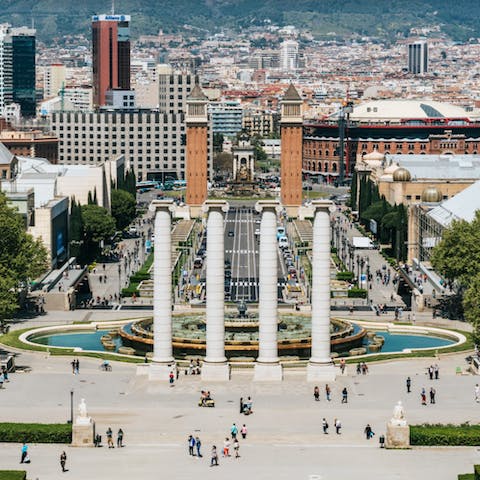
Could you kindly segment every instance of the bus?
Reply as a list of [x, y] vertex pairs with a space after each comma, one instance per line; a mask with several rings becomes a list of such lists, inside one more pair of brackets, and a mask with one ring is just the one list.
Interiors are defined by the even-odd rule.
[[140, 193], [148, 191], [152, 189], [158, 188], [158, 182], [152, 180], [149, 180], [145, 181], [141, 181], [136, 183], [136, 188]]
[[286, 236], [286, 232], [284, 227], [278, 227], [277, 230], [277, 241], [282, 237]]

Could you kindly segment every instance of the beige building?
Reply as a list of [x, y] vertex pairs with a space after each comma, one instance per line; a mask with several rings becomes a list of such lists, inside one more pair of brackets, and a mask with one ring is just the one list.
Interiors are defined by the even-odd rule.
[[60, 90], [65, 86], [66, 74], [66, 66], [60, 63], [56, 63], [45, 67], [44, 74], [44, 98], [50, 98], [59, 95]]

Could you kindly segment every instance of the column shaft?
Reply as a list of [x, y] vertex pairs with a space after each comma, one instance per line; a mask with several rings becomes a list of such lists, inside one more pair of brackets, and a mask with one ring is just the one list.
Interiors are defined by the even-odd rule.
[[330, 221], [328, 209], [318, 209], [315, 215], [313, 229], [312, 270], [312, 311], [311, 315], [312, 331], [312, 338], [311, 357], [310, 362], [317, 363], [331, 363], [330, 352]]
[[278, 293], [277, 284], [278, 280], [277, 265], [277, 260], [278, 256], [277, 249], [276, 228], [277, 224], [276, 219], [276, 212], [274, 208], [263, 208], [260, 230], [260, 247], [259, 270], [259, 356], [256, 362], [263, 363], [278, 363], [278, 357], [277, 332], [278, 327], [277, 316], [277, 297]]
[[156, 210], [154, 231], [155, 235], [154, 266], [154, 354], [153, 358], [154, 362], [165, 363], [169, 363], [173, 362], [172, 348], [172, 294], [171, 289], [172, 285], [171, 262], [171, 214], [168, 208], [160, 208]]
[[224, 304], [224, 217], [221, 208], [210, 208], [208, 213], [207, 228], [207, 253], [206, 276], [206, 293], [207, 297], [206, 318], [206, 357], [204, 361], [214, 363], [226, 363], [225, 350]]

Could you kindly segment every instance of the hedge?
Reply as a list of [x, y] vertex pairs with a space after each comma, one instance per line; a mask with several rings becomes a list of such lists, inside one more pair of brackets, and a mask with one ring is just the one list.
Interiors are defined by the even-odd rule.
[[474, 474], [461, 474], [459, 475], [458, 476], [458, 480], [477, 480]]
[[[412, 425], [410, 428], [410, 444], [416, 446], [476, 446], [480, 445], [480, 425], [474, 425], [464, 424], [460, 425], [444, 424], [425, 424], [421, 425]], [[480, 475], [480, 470], [476, 473]], [[476, 470], [479, 468], [476, 465]]]
[[26, 480], [26, 471], [20, 470], [0, 470], [0, 480]]
[[367, 290], [363, 289], [355, 288], [351, 288], [353, 289], [348, 290], [348, 298], [366, 298], [367, 296]]
[[0, 423], [0, 442], [20, 443], [24, 441], [28, 443], [71, 443], [72, 437], [72, 426], [69, 424], [47, 424], [25, 423]]
[[336, 279], [342, 281], [349, 281], [353, 280], [354, 276], [354, 273], [349, 271], [340, 271], [342, 272], [338, 272], [336, 276]]

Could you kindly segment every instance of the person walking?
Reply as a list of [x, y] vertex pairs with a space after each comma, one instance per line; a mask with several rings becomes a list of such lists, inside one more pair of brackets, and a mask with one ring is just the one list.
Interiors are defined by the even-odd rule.
[[79, 372], [79, 367], [80, 363], [78, 359], [78, 357], [75, 361], [75, 372], [78, 376]]
[[169, 378], [170, 387], [173, 387], [174, 386], [174, 382], [175, 378], [173, 371], [170, 371]]
[[336, 434], [341, 434], [340, 430], [341, 428], [341, 422], [336, 417], [334, 420], [334, 426], [336, 430]]
[[9, 381], [8, 375], [8, 371], [6, 367], [7, 366], [2, 366], [1, 372], [3, 375], [4, 380], [7, 384]]
[[21, 458], [20, 462], [21, 464], [25, 463], [29, 463], [28, 458], [28, 445], [24, 442], [21, 449]]
[[235, 440], [237, 436], [238, 432], [238, 429], [235, 423], [233, 423], [230, 430], [231, 436], [233, 441], [234, 440]]
[[72, 360], [71, 364], [72, 368], [72, 374], [74, 374], [75, 376], [76, 370], [76, 364], [75, 360], [76, 359]]
[[67, 457], [65, 452], [64, 450], [60, 456], [60, 464], [62, 469], [62, 473], [63, 472], [69, 471], [65, 469]]
[[123, 441], [124, 433], [122, 429], [121, 428], [118, 430], [117, 437], [117, 446], [118, 448], [122, 448], [123, 446]]
[[348, 403], [348, 392], [346, 387], [344, 387], [342, 391], [342, 399], [341, 403]]
[[435, 364], [433, 368], [434, 368], [434, 376], [437, 381], [439, 378], [439, 368], [438, 364]]
[[201, 450], [201, 441], [199, 437], [197, 435], [195, 438], [195, 445], [197, 453], [197, 457], [200, 458], [202, 458]]
[[240, 431], [243, 439], [246, 439], [247, 435], [247, 428], [245, 424], [244, 423]]
[[189, 455], [194, 456], [195, 456], [194, 450], [195, 444], [195, 440], [192, 435], [189, 435], [188, 440], [188, 445]]
[[368, 424], [367, 424], [364, 430], [365, 435], [367, 440], [371, 439], [372, 438], [374, 434], [370, 425]]
[[341, 359], [340, 361], [340, 365], [341, 373], [343, 376], [345, 372], [346, 364], [345, 359]]
[[425, 388], [422, 388], [421, 393], [421, 404], [426, 406], [427, 405], [426, 398], [426, 393]]
[[313, 394], [315, 401], [319, 401], [319, 387], [317, 386], [314, 387], [314, 392]]
[[474, 392], [475, 400], [478, 404], [480, 401], [480, 388], [479, 384], [476, 384], [474, 388]]
[[218, 456], [217, 449], [215, 445], [213, 445], [211, 451], [211, 461], [210, 466], [218, 466]]
[[111, 427], [109, 427], [106, 432], [107, 438], [108, 449], [109, 448], [114, 448], [113, 437], [113, 433]]
[[326, 400], [329, 401], [331, 400], [330, 394], [331, 396], [331, 390], [328, 384], [326, 384], [325, 388]]
[[328, 430], [329, 426], [328, 423], [325, 418], [323, 418], [322, 423], [323, 432], [324, 434], [328, 434]]
[[433, 366], [429, 366], [431, 367], [428, 367], [428, 372], [430, 381], [431, 380], [433, 380], [433, 375], [434, 373]]
[[435, 399], [436, 391], [432, 386], [429, 393], [430, 395], [430, 402], [431, 404], [435, 404]]
[[407, 393], [411, 393], [411, 378], [409, 377], [407, 377], [406, 382]]
[[240, 406], [240, 412], [238, 413], [242, 414], [244, 409], [243, 397], [240, 397], [239, 408]]
[[234, 443], [233, 445], [235, 454], [235, 458], [239, 458], [239, 442], [237, 438], [235, 438]]
[[230, 442], [229, 437], [226, 437], [223, 446], [223, 456], [226, 457], [230, 456], [229, 452], [230, 446]]

